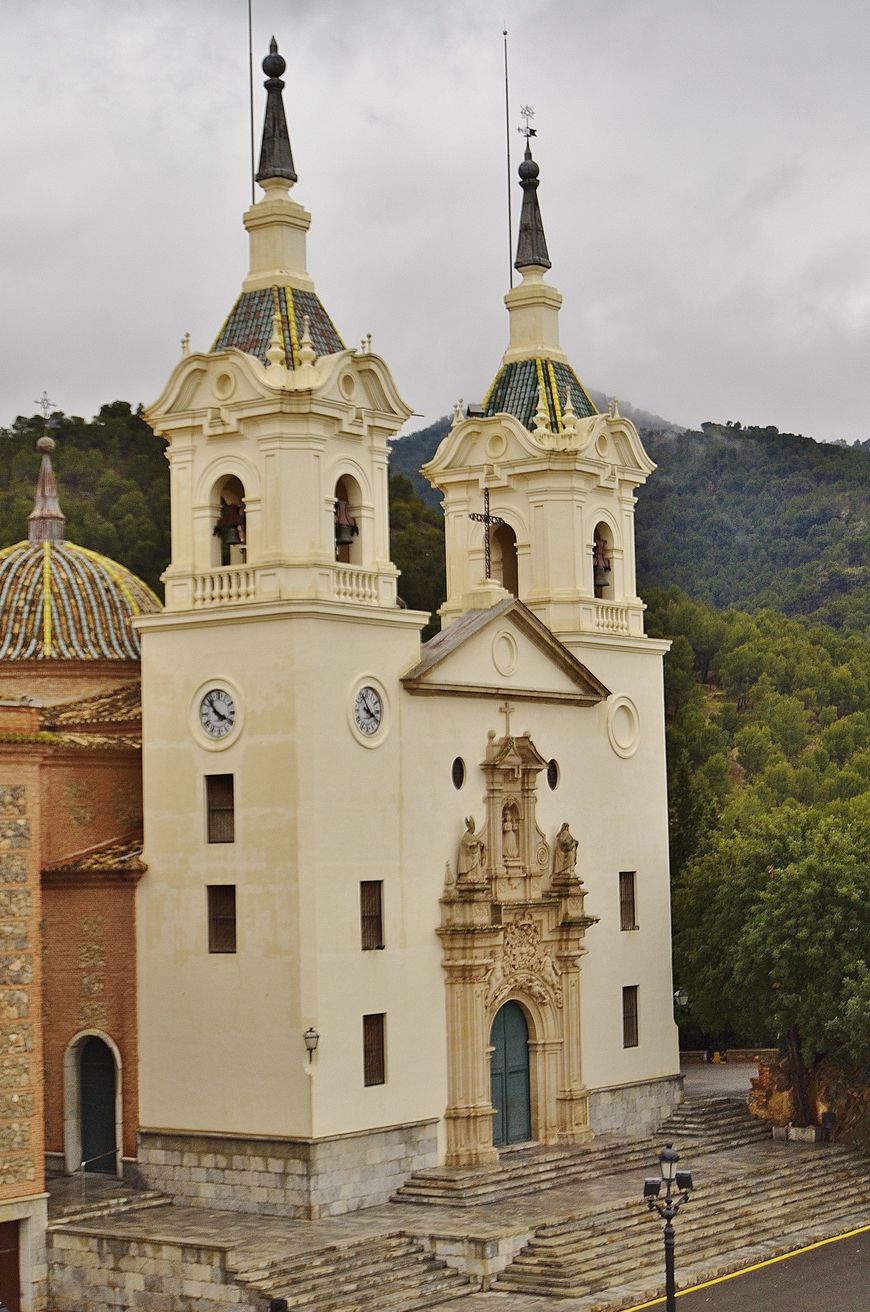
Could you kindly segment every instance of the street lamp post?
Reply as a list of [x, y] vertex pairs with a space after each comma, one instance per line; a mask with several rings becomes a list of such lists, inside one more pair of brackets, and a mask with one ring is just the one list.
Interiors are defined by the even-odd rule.
[[[681, 1157], [668, 1143], [659, 1155], [660, 1178], [653, 1177], [645, 1178], [643, 1196], [650, 1211], [655, 1210], [665, 1222], [664, 1233], [666, 1301], [666, 1312], [676, 1312], [676, 1297], [674, 1260], [675, 1234], [673, 1222], [681, 1206], [688, 1201], [693, 1185], [691, 1173], [687, 1171], [677, 1171], [677, 1165]], [[664, 1197], [660, 1195], [664, 1185]]]

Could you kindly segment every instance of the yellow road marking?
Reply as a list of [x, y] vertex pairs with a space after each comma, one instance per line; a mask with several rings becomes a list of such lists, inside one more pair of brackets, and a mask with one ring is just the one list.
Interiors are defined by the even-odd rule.
[[[678, 1291], [676, 1297], [720, 1284], [738, 1277], [820, 1248], [870, 1231], [870, 1223], [839, 1235], [821, 1240], [773, 1258], [762, 1261], [733, 1272]], [[622, 1312], [636, 1312], [663, 1305], [666, 1301], [664, 1296], [623, 1309]]]

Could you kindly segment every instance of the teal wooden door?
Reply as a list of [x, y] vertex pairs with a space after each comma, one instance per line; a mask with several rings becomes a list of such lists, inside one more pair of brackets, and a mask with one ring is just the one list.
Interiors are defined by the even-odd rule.
[[522, 1008], [514, 1001], [505, 1004], [494, 1018], [490, 1041], [493, 1048], [491, 1068], [491, 1096], [495, 1114], [493, 1122], [493, 1144], [497, 1147], [531, 1140], [531, 1120], [529, 1070], [528, 1029]]
[[96, 1036], [91, 1036], [84, 1042], [81, 1052], [80, 1079], [81, 1113], [81, 1160], [93, 1162], [85, 1170], [115, 1174], [117, 1167], [114, 1151], [116, 1147], [116, 1123], [115, 1119], [116, 1077], [114, 1057], [107, 1045]]

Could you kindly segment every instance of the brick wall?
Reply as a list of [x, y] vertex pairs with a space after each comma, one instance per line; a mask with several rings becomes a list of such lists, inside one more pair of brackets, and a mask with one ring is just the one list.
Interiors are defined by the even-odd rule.
[[138, 1111], [135, 922], [135, 877], [128, 874], [47, 872], [43, 877], [44, 1018], [46, 1150], [51, 1153], [64, 1152], [64, 1110], [63, 1089], [64, 1055], [70, 1042], [83, 1031], [96, 1030], [110, 1037], [120, 1051], [123, 1127], [123, 1156], [135, 1158]]
[[138, 751], [105, 753], [99, 752], [71, 754], [54, 751], [44, 758], [42, 778], [42, 813], [51, 820], [43, 825], [41, 836], [41, 862], [43, 866], [139, 828], [142, 822], [141, 759]]

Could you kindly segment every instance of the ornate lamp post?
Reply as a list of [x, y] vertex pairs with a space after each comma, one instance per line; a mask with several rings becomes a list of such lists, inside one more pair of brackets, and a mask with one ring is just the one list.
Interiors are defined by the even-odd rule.
[[[643, 1196], [650, 1211], [655, 1210], [665, 1222], [664, 1235], [666, 1290], [666, 1312], [676, 1312], [676, 1300], [674, 1258], [675, 1236], [673, 1221], [682, 1205], [688, 1201], [693, 1185], [691, 1172], [676, 1170], [680, 1155], [668, 1143], [659, 1155], [660, 1178], [650, 1177], [645, 1179]], [[660, 1195], [664, 1185], [664, 1197]]]

